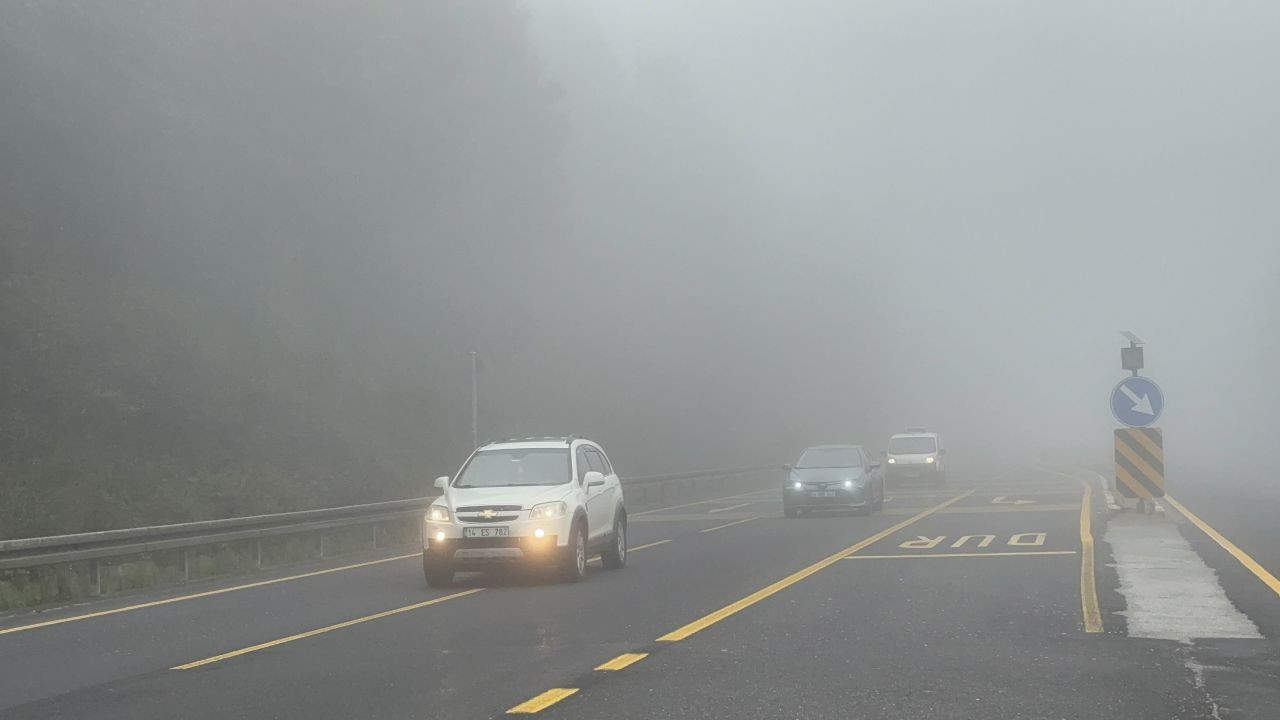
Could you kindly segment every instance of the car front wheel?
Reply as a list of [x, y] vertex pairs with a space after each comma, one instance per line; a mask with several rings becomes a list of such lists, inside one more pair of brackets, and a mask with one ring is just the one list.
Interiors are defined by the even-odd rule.
[[585, 529], [582, 523], [575, 523], [568, 544], [563, 550], [562, 569], [563, 578], [568, 582], [578, 582], [584, 579], [586, 575], [586, 536]]
[[438, 561], [432, 562], [424, 551], [423, 560], [423, 569], [425, 580], [429, 588], [436, 588], [447, 587], [452, 583], [454, 575], [452, 568], [445, 564]]

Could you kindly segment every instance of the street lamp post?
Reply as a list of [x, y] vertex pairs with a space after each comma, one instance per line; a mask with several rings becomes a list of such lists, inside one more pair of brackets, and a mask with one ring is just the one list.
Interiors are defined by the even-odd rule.
[[471, 432], [473, 449], [478, 447], [478, 392], [477, 369], [477, 355], [476, 351], [470, 351], [471, 371]]

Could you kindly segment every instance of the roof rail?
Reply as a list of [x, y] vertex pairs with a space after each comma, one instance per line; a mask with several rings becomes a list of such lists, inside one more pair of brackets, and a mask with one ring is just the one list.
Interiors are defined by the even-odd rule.
[[558, 441], [568, 444], [575, 440], [590, 440], [584, 435], [576, 434], [561, 437], [555, 436], [545, 436], [515, 437], [496, 440], [488, 440], [480, 447], [501, 443], [535, 442], [540, 441]]

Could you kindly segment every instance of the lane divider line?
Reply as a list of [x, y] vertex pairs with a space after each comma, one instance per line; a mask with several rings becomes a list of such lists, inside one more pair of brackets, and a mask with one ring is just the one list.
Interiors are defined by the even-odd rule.
[[709, 509], [707, 513], [716, 513], [729, 511], [749, 506], [755, 504], [754, 502], [748, 502], [725, 507]]
[[903, 559], [926, 558], [972, 558], [995, 557], [1028, 556], [1052, 556], [1077, 555], [1075, 550], [1063, 550], [1061, 551], [1031, 551], [1009, 552], [971, 553], [931, 553], [887, 555], [854, 555], [841, 558], [845, 560], [878, 559]]
[[281, 583], [401, 560], [421, 557], [421, 551], [418, 552], [330, 568], [299, 574], [173, 597], [105, 610], [49, 620], [41, 622], [0, 629], [0, 635], [14, 633], [78, 621], [85, 620], [191, 600]]
[[600, 671], [620, 671], [638, 662], [648, 656], [648, 653], [624, 653], [596, 667], [595, 670]]
[[1165, 495], [1164, 499], [1180, 513], [1231, 555], [1275, 593], [1280, 597], [1280, 580], [1244, 551], [1171, 496]]
[[766, 488], [761, 490], [705, 500], [691, 502], [679, 505], [648, 510], [639, 512], [629, 513], [630, 517], [640, 516], [654, 514], [669, 510], [678, 509], [711, 503], [744, 498], [748, 498], [767, 493], [781, 493], [780, 488]]
[[530, 714], [537, 713], [579, 692], [579, 688], [553, 688], [507, 710], [506, 714]]
[[1104, 633], [1104, 624], [1101, 616], [1096, 586], [1095, 557], [1094, 540], [1091, 529], [1092, 499], [1092, 483], [1083, 479], [1079, 479], [1083, 489], [1080, 510], [1080, 521], [1081, 558], [1079, 579], [1083, 626], [1086, 633]]
[[339, 623], [284, 637], [199, 660], [172, 667], [171, 670], [189, 670], [288, 643], [398, 614], [404, 613], [481, 592], [484, 588], [471, 589], [398, 608], [356, 618]]
[[658, 642], [674, 642], [682, 640], [735, 614], [793, 585], [851, 555], [905, 528], [918, 521], [971, 495], [974, 491], [970, 490], [932, 507], [860, 541], [749, 595], [664, 635], [658, 638]]
[[714, 527], [698, 530], [698, 533], [706, 533], [730, 527], [748, 522], [759, 519], [761, 516], [754, 516], [744, 519], [738, 520]]
[[630, 553], [640, 551], [672, 542], [674, 540], [669, 538], [634, 547], [628, 547], [626, 552]]

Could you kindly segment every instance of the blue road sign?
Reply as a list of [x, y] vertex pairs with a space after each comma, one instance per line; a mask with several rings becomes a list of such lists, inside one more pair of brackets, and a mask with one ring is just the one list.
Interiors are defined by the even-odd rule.
[[1119, 422], [1130, 427], [1147, 427], [1153, 425], [1160, 416], [1164, 407], [1164, 396], [1158, 385], [1148, 378], [1139, 376], [1126, 378], [1116, 385], [1111, 394], [1110, 404], [1113, 415]]

